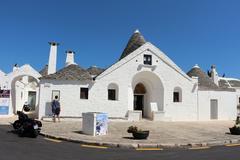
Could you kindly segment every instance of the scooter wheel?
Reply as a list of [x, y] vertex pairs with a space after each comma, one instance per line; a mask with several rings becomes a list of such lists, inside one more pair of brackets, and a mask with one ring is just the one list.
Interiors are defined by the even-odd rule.
[[38, 130], [33, 130], [31, 136], [32, 138], [36, 138], [37, 137], [39, 133]]
[[19, 120], [17, 120], [13, 123], [13, 127], [15, 130], [20, 128], [22, 124], [21, 124]]
[[19, 129], [17, 132], [19, 137], [24, 137], [24, 130], [23, 129]]

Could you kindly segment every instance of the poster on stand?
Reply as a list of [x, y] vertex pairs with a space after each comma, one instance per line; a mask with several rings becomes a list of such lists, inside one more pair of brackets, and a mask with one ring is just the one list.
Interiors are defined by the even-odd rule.
[[9, 108], [10, 94], [10, 90], [2, 89], [0, 89], [0, 115], [8, 115], [9, 113]]
[[0, 98], [0, 115], [8, 115], [9, 113], [9, 98]]
[[108, 131], [108, 115], [105, 113], [98, 113], [96, 116], [96, 135], [106, 135]]

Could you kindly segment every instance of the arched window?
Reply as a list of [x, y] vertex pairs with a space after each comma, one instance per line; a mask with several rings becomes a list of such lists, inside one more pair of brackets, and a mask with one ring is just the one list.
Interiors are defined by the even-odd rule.
[[173, 102], [182, 102], [182, 89], [179, 87], [175, 87], [173, 93]]
[[114, 83], [112, 83], [108, 85], [108, 100], [118, 100], [118, 85]]

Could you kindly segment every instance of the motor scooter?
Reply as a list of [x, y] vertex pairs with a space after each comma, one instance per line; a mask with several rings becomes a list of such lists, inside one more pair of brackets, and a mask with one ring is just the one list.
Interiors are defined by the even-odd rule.
[[30, 108], [28, 106], [24, 106], [22, 111], [17, 111], [18, 119], [12, 125], [14, 129], [14, 132], [18, 134], [20, 137], [24, 137], [25, 136], [35, 138], [39, 135], [42, 125], [41, 121], [40, 121], [33, 119], [29, 118], [23, 111], [24, 110], [26, 112], [30, 111]]

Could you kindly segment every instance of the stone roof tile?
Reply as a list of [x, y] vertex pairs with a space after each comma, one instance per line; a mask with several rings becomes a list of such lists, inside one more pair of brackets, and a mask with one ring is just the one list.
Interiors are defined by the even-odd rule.
[[234, 93], [235, 89], [231, 88], [229, 88], [222, 86], [222, 82], [218, 87], [210, 78], [207, 74], [198, 67], [194, 67], [186, 74], [190, 77], [198, 77], [199, 87], [200, 90], [206, 90], [223, 91], [233, 91]]
[[90, 75], [95, 76], [96, 76], [102, 73], [105, 69], [100, 68], [95, 66], [92, 66], [88, 68], [87, 71], [88, 71]]
[[198, 77], [199, 85], [201, 87], [206, 87], [210, 89], [217, 89], [218, 87], [208, 76], [205, 72], [204, 72], [198, 67], [193, 67], [187, 74], [188, 76], [193, 77]]
[[45, 65], [43, 69], [39, 72], [42, 76], [46, 76], [48, 73], [48, 65]]
[[81, 81], [92, 80], [92, 78], [90, 74], [84, 69], [77, 65], [73, 64], [71, 65], [69, 65], [60, 70], [53, 74], [43, 76], [42, 78], [41, 76], [41, 79], [45, 79], [62, 80], [77, 80]]

